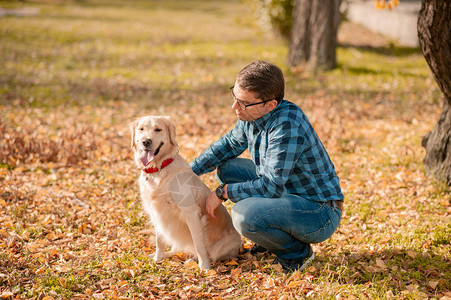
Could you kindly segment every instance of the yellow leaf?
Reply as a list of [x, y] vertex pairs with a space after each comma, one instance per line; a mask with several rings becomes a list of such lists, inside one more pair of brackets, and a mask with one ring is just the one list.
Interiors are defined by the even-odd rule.
[[229, 265], [230, 266], [235, 265], [239, 265], [237, 261], [233, 260], [230, 260], [226, 262], [225, 265]]
[[39, 246], [36, 244], [28, 244], [27, 247], [30, 252], [35, 252]]
[[128, 285], [127, 284], [127, 281], [123, 280], [119, 280], [121, 281], [118, 281], [117, 285], [121, 287], [124, 286]]
[[178, 260], [179, 261], [183, 260], [183, 261], [187, 260], [187, 256], [185, 252], [182, 252], [178, 253], [174, 253], [176, 254], [172, 255], [172, 259]]
[[440, 203], [442, 206], [447, 207], [451, 205], [451, 203], [449, 199], [443, 199], [445, 200], [441, 200]]
[[303, 282], [303, 280], [296, 280], [298, 281], [293, 281], [288, 284], [287, 287], [291, 288], [296, 287], [302, 284]]
[[105, 269], [111, 269], [113, 267], [113, 263], [109, 261], [104, 261], [103, 264], [102, 264]]
[[64, 265], [60, 266], [55, 266], [55, 269], [59, 272], [67, 272], [71, 269], [70, 268]]
[[289, 279], [289, 281], [296, 281], [301, 279], [302, 278], [301, 274], [297, 271], [295, 271]]
[[263, 283], [263, 287], [266, 288], [273, 288], [274, 286], [274, 279], [270, 277], [271, 278], [265, 279], [267, 280]]
[[184, 263], [184, 267], [188, 269], [195, 269], [199, 268], [198, 263], [192, 260], [189, 260]]
[[8, 291], [4, 291], [0, 296], [0, 298], [7, 299], [11, 298], [15, 295], [12, 292]]
[[59, 238], [55, 235], [56, 234], [52, 232], [48, 234], [47, 233], [46, 238], [50, 240], [55, 240]]
[[228, 288], [230, 286], [226, 283], [222, 283], [218, 285], [217, 288], [217, 289], [221, 289], [220, 290]]
[[313, 266], [312, 266], [308, 268], [308, 271], [312, 273], [316, 272], [316, 268]]
[[85, 223], [83, 224], [81, 224], [78, 229], [78, 233], [83, 233], [84, 231], [87, 226]]
[[233, 276], [237, 275], [242, 273], [242, 269], [243, 268], [240, 267], [232, 269], [231, 274]]
[[51, 255], [52, 256], [57, 256], [58, 255], [58, 251], [55, 247], [53, 250], [52, 248]]
[[66, 288], [67, 284], [67, 282], [65, 278], [60, 278], [59, 281], [62, 287], [65, 288]]
[[48, 261], [46, 257], [45, 258], [44, 254], [40, 253], [36, 254], [33, 257], [38, 259], [41, 263], [47, 263]]

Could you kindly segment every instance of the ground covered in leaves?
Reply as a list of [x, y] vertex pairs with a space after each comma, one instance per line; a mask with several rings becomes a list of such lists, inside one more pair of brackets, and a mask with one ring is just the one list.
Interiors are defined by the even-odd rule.
[[[0, 131], [0, 298], [5, 299], [126, 299], [139, 298], [174, 299], [178, 298], [203, 299], [447, 299], [451, 298], [450, 189], [426, 176], [422, 163], [424, 154], [420, 139], [435, 125], [443, 99], [419, 50], [395, 46], [384, 38], [353, 24], [343, 23], [340, 28], [337, 70], [314, 75], [285, 67], [286, 44], [277, 37], [267, 35], [255, 27], [247, 7], [240, 2], [204, 1], [25, 1], [20, 3], [0, 1], [0, 7], [9, 12], [0, 19]], [[148, 219], [141, 208], [136, 181], [139, 173], [132, 162], [128, 124], [137, 117], [150, 114], [171, 116], [177, 126], [177, 137], [182, 156], [189, 162], [211, 143], [233, 126], [235, 121], [228, 92], [237, 72], [246, 64], [257, 59], [269, 60], [283, 67], [287, 82], [287, 98], [301, 106], [310, 118], [336, 166], [346, 197], [342, 223], [333, 238], [314, 246], [317, 258], [307, 270], [290, 274], [282, 272], [280, 266], [271, 264], [274, 257], [268, 254], [253, 255], [241, 253], [237, 258], [215, 264], [212, 270], [202, 271], [181, 252], [157, 265], [148, 258], [154, 251], [153, 232]], [[202, 177], [209, 187], [216, 187], [214, 173]], [[243, 250], [252, 246], [250, 241], [243, 239]]]

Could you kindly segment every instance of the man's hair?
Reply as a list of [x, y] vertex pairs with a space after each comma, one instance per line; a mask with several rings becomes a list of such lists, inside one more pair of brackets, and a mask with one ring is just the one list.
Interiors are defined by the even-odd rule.
[[236, 81], [240, 88], [250, 92], [254, 92], [257, 98], [263, 100], [270, 100], [275, 99], [279, 103], [284, 97], [284, 93], [285, 85], [283, 73], [281, 69], [275, 65], [264, 61], [256, 61], [244, 67], [239, 73]]

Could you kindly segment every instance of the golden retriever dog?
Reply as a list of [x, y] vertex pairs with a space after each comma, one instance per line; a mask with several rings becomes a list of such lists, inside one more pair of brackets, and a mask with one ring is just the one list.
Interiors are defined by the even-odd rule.
[[[211, 268], [211, 261], [225, 260], [238, 254], [241, 243], [240, 236], [233, 226], [231, 218], [225, 207], [221, 205], [215, 212], [216, 218], [209, 217], [204, 206], [210, 190], [191, 169], [184, 159], [178, 153], [178, 146], [175, 139], [175, 126], [168, 117], [156, 116], [146, 116], [138, 119], [131, 124], [131, 146], [134, 152], [134, 159], [141, 172], [139, 179], [139, 184], [143, 207], [150, 217], [154, 226], [156, 241], [156, 251], [153, 259], [157, 262], [174, 253], [185, 251], [193, 255], [198, 261], [200, 268], [205, 269]], [[171, 246], [171, 251], [165, 253], [167, 246]]]

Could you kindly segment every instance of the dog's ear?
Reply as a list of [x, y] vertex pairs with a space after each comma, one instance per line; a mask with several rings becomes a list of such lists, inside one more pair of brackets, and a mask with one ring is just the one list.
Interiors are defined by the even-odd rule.
[[137, 124], [138, 126], [139, 120], [140, 119], [136, 119], [136, 120], [129, 124], [129, 126], [131, 133], [131, 149], [134, 150], [136, 149], [135, 136], [135, 132]]
[[176, 134], [176, 129], [174, 124], [170, 119], [170, 117], [164, 117], [165, 121], [165, 124], [169, 132], [169, 137], [171, 144], [178, 148], [178, 145], [175, 138]]

